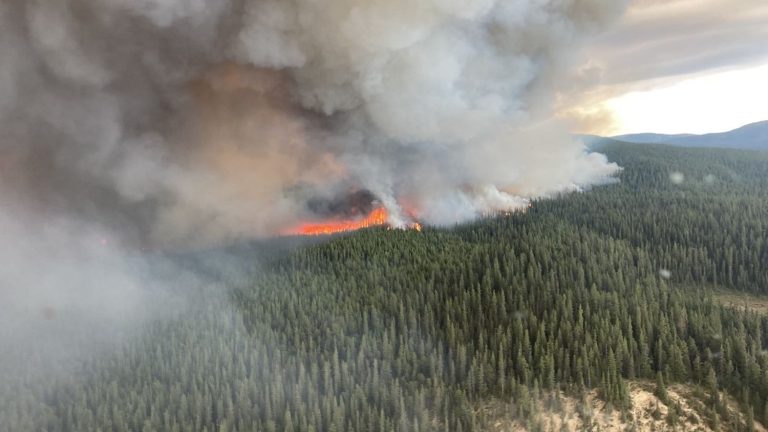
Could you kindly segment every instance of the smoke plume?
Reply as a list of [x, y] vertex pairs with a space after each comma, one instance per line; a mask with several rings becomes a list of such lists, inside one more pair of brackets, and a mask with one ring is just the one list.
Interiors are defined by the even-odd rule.
[[204, 244], [238, 237], [270, 235], [299, 220], [321, 216], [345, 201], [367, 196], [388, 208], [392, 225], [404, 224], [414, 213], [425, 223], [450, 224], [489, 212], [525, 207], [530, 199], [603, 181], [618, 168], [571, 139], [563, 127], [547, 119], [561, 80], [577, 59], [579, 42], [602, 29], [623, 12], [625, 1], [583, 0], [507, 1], [495, 0], [216, 0], [7, 0], [0, 5], [0, 193], [5, 208], [41, 223], [54, 216], [71, 218], [119, 235], [121, 241], [142, 245]]

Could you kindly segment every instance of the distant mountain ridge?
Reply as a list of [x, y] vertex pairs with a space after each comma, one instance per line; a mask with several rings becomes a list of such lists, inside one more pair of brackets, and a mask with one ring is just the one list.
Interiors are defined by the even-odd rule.
[[631, 134], [621, 135], [610, 137], [616, 140], [635, 143], [648, 143], [659, 144], [668, 143], [680, 139], [698, 136], [694, 134], [676, 134], [672, 135], [653, 133], [638, 133], [636, 134]]
[[727, 132], [705, 134], [701, 135], [689, 134], [665, 135], [667, 134], [644, 133], [620, 135], [611, 137], [610, 139], [634, 143], [646, 143], [663, 144], [687, 147], [710, 147], [727, 148], [768, 150], [768, 120], [749, 124]]

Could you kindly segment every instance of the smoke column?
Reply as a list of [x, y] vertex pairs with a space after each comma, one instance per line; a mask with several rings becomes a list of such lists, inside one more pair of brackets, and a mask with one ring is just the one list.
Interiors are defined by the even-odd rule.
[[24, 224], [43, 224], [51, 217], [67, 217], [112, 233], [123, 242], [141, 245], [209, 244], [238, 237], [271, 235], [290, 223], [313, 217], [311, 202], [363, 191], [388, 208], [392, 225], [408, 222], [400, 206], [408, 202], [424, 223], [451, 224], [493, 211], [525, 207], [529, 199], [604, 181], [618, 169], [601, 155], [588, 152], [550, 117], [550, 107], [567, 72], [576, 63], [579, 42], [602, 29], [622, 13], [625, 1], [585, 0], [508, 1], [484, 0], [272, 0], [61, 0], [9, 0], [0, 4], [0, 189], [4, 214], [23, 215]]

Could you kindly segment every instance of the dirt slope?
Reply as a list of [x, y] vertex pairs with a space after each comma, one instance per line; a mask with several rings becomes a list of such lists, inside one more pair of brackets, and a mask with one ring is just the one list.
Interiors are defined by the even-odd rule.
[[[476, 415], [482, 425], [482, 430], [497, 432], [537, 430], [542, 431], [717, 431], [730, 431], [745, 430], [746, 417], [739, 410], [737, 405], [734, 401], [722, 394], [724, 409], [719, 413], [708, 409], [706, 403], [712, 397], [690, 386], [677, 385], [669, 386], [667, 404], [654, 395], [654, 384], [645, 382], [630, 382], [629, 388], [632, 405], [631, 409], [623, 413], [608, 406], [598, 398], [596, 392], [590, 392], [583, 398], [577, 398], [561, 394], [549, 394], [542, 397], [535, 403], [537, 415], [525, 421], [515, 420], [516, 408], [514, 404], [497, 400], [486, 402], [477, 406]], [[767, 431], [760, 423], [754, 421], [754, 430], [760, 432]]]

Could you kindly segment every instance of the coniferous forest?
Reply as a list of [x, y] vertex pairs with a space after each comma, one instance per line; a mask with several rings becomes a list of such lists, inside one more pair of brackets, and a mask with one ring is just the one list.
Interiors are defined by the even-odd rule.
[[[768, 153], [612, 143], [599, 150], [623, 167], [618, 182], [535, 202], [527, 212], [495, 217], [456, 227], [405, 231], [376, 228], [301, 245], [279, 246], [279, 241], [236, 247], [225, 252], [239, 261], [228, 271], [204, 271], [206, 283], [180, 287], [194, 301], [184, 310], [152, 321], [112, 350], [93, 354], [73, 372], [39, 380], [21, 373], [0, 382], [0, 431], [482, 431], [490, 420], [475, 408], [486, 400], [507, 400], [513, 417], [529, 420], [543, 394], [581, 395], [593, 390], [617, 412], [629, 407], [628, 382], [651, 381], [661, 393], [668, 384], [687, 383], [703, 395], [709, 428], [748, 431], [754, 426], [738, 417], [724, 424], [713, 414], [724, 409], [720, 391], [737, 402], [746, 419], [768, 425], [768, 315], [719, 302], [719, 292], [741, 292], [768, 297]], [[203, 251], [174, 259], [191, 268], [220, 251]]]

